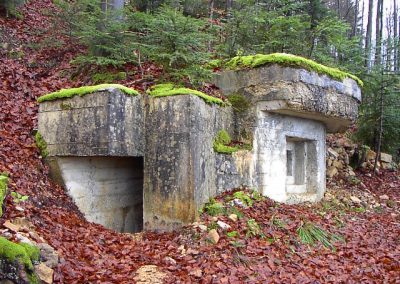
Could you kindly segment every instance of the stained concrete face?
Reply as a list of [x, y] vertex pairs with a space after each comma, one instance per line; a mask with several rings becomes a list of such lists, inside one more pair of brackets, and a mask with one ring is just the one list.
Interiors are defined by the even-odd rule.
[[121, 232], [137, 232], [143, 230], [143, 158], [101, 157], [58, 157], [57, 160], [60, 174], [65, 182], [65, 187], [68, 193], [73, 199], [77, 206], [89, 221], [104, 225], [106, 227]]
[[303, 200], [307, 200], [312, 201], [321, 198], [325, 190], [325, 126], [320, 122], [265, 112], [260, 112], [257, 126], [255, 130], [255, 134], [258, 172], [259, 178], [259, 187], [263, 194], [277, 201], [290, 203]]

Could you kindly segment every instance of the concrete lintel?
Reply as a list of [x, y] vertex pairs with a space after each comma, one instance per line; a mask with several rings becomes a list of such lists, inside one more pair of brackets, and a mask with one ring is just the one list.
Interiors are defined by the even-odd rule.
[[304, 118], [308, 119], [323, 122], [326, 126], [328, 134], [329, 133], [344, 132], [354, 121], [350, 119], [332, 116], [327, 116], [322, 113], [316, 112], [309, 112], [295, 108], [292, 108], [290, 104], [285, 100], [275, 100], [271, 101], [264, 101], [258, 103], [258, 111], [267, 111], [272, 113], [288, 115], [288, 116]]

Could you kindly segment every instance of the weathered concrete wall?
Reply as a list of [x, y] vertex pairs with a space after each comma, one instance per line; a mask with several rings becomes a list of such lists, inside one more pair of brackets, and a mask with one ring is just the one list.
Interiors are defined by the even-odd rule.
[[39, 130], [48, 145], [47, 149], [50, 156], [144, 156], [143, 113], [143, 100], [142, 96], [128, 96], [117, 89], [111, 89], [109, 90], [88, 94], [83, 97], [76, 96], [67, 100], [58, 100], [45, 102], [40, 104], [38, 122]]
[[56, 160], [67, 191], [81, 211], [89, 221], [104, 225], [106, 227], [121, 232], [137, 232], [143, 229], [143, 158], [99, 157], [57, 157]]
[[146, 145], [145, 168], [144, 203], [144, 223], [146, 229], [170, 230], [195, 219], [201, 206], [212, 196], [216, 195], [216, 184], [215, 157], [212, 144], [217, 131], [221, 129], [230, 130], [231, 113], [230, 109], [207, 104], [197, 96], [174, 96], [176, 97], [150, 98], [146, 111]]

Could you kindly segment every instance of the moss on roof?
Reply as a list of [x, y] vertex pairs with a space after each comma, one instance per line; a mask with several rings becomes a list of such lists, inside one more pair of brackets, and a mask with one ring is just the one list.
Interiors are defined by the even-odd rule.
[[62, 89], [59, 91], [47, 94], [40, 97], [36, 100], [40, 103], [45, 101], [49, 101], [53, 100], [70, 98], [76, 96], [76, 95], [81, 96], [103, 90], [114, 88], [118, 89], [125, 93], [125, 94], [135, 96], [139, 94], [138, 91], [119, 84], [99, 84], [101, 85], [88, 86], [84, 86], [76, 88]]
[[271, 54], [261, 54], [245, 56], [237, 56], [224, 63], [220, 61], [215, 60], [208, 64], [212, 66], [218, 65], [220, 67], [229, 69], [252, 68], [273, 64], [297, 68], [303, 68], [309, 71], [313, 71], [319, 74], [325, 74], [333, 79], [342, 81], [346, 78], [349, 78], [355, 80], [359, 86], [363, 86], [363, 81], [356, 76], [346, 72], [340, 70], [336, 68], [328, 67], [306, 58], [290, 54], [280, 53], [275, 53]]
[[171, 83], [167, 83], [163, 84], [159, 84], [154, 86], [150, 88], [147, 92], [150, 96], [156, 97], [160, 97], [180, 95], [194, 95], [199, 97], [209, 104], [215, 104], [223, 106], [227, 104], [226, 103], [220, 99], [215, 97], [210, 96], [202, 92], [188, 88], [182, 87], [178, 87]]

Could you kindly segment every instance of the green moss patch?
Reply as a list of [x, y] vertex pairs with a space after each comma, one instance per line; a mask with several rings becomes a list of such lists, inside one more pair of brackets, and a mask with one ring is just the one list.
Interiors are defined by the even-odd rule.
[[229, 145], [232, 141], [232, 140], [228, 132], [224, 130], [220, 130], [214, 140], [213, 145], [214, 152], [226, 154], [231, 154], [239, 150], [239, 148], [230, 146]]
[[245, 56], [237, 56], [224, 63], [216, 61], [211, 62], [215, 69], [215, 64], [220, 64], [220, 67], [229, 69], [252, 68], [268, 65], [275, 64], [291, 67], [297, 68], [301, 68], [321, 74], [327, 75], [333, 79], [342, 81], [346, 78], [350, 78], [356, 81], [358, 85], [362, 87], [364, 82], [356, 76], [346, 72], [340, 70], [336, 68], [328, 67], [318, 63], [312, 60], [290, 54], [280, 53], [274, 53], [272, 54], [261, 54]]
[[[237, 142], [233, 143], [233, 142], [228, 132], [224, 130], [220, 130], [217, 134], [214, 140], [213, 144], [213, 148], [215, 152], [225, 154], [231, 154], [240, 150], [250, 150], [252, 149], [252, 145]], [[235, 143], [238, 143], [232, 147], [231, 144], [236, 144]]]
[[147, 92], [150, 96], [157, 97], [162, 97], [180, 95], [194, 95], [199, 97], [205, 101], [206, 103], [219, 105], [223, 106], [227, 105], [221, 99], [214, 97], [208, 95], [202, 92], [188, 88], [182, 87], [178, 87], [171, 83], [168, 83], [164, 84], [159, 84], [154, 86], [149, 90]]
[[47, 101], [51, 101], [53, 100], [70, 98], [76, 96], [81, 96], [103, 90], [114, 88], [118, 89], [125, 93], [125, 94], [135, 96], [139, 94], [139, 92], [135, 90], [119, 84], [99, 84], [101, 85], [88, 86], [84, 86], [77, 88], [63, 89], [59, 91], [44, 95], [38, 98], [37, 100], [39, 103]]
[[9, 261], [12, 262], [18, 261], [23, 264], [26, 269], [32, 272], [33, 270], [33, 266], [32, 261], [39, 261], [40, 252], [38, 248], [29, 244], [21, 243], [20, 244], [14, 243], [8, 240], [3, 237], [0, 237], [0, 257]]
[[48, 156], [47, 143], [39, 132], [36, 132], [35, 137], [35, 141], [38, 148], [42, 157], [45, 158]]
[[1, 217], [3, 212], [2, 211], [2, 207], [5, 197], [7, 193], [8, 177], [6, 175], [2, 174], [0, 174], [0, 217]]

